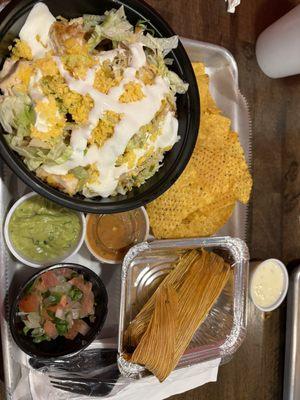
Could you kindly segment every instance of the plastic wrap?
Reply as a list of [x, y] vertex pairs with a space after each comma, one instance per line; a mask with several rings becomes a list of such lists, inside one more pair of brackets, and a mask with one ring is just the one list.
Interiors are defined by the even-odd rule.
[[[69, 384], [72, 388], [74, 392], [63, 391], [54, 387], [52, 383], [53, 379], [47, 375], [22, 367], [22, 377], [12, 397], [13, 400], [51, 400], [55, 399], [64, 400], [81, 400], [84, 398], [91, 400], [102, 398], [118, 400], [154, 400], [162, 400], [175, 394], [184, 392], [207, 383], [216, 381], [220, 359], [216, 359], [205, 363], [174, 371], [162, 385], [155, 377], [151, 376], [138, 380], [133, 380], [128, 378], [120, 377], [116, 382], [115, 379], [105, 380], [104, 384], [111, 387], [111, 391], [105, 394], [95, 390], [96, 385], [91, 385], [94, 389], [94, 393], [88, 396], [86, 391], [78, 392], [78, 384], [76, 380], [68, 380]], [[31, 390], [29, 398], [26, 388], [29, 386]], [[64, 377], [59, 378], [63, 382]]]
[[80, 394], [88, 396], [109, 397], [125, 387], [129, 381], [120, 378], [120, 373], [117, 364], [117, 351], [114, 349], [95, 348], [86, 350], [74, 356], [66, 358], [51, 361], [32, 358], [28, 360], [31, 369], [48, 375], [50, 382], [54, 387], [63, 389], [74, 395]]

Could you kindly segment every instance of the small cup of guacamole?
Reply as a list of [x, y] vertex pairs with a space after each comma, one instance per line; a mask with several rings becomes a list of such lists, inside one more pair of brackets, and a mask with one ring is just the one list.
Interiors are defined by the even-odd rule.
[[38, 267], [45, 266], [60, 262], [77, 252], [80, 248], [84, 240], [85, 235], [86, 225], [84, 214], [66, 208], [56, 204], [32, 192], [22, 197], [12, 206], [7, 215], [4, 226], [4, 236], [8, 247], [12, 254], [21, 262], [32, 267]]

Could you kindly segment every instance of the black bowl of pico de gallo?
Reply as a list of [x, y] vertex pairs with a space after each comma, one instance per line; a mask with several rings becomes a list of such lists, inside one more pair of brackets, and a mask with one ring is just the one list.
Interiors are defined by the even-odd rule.
[[14, 302], [10, 312], [10, 327], [13, 338], [19, 347], [26, 353], [33, 357], [44, 358], [55, 358], [67, 356], [77, 353], [87, 347], [95, 338], [102, 328], [106, 319], [108, 298], [106, 289], [101, 279], [91, 269], [76, 264], [64, 263], [45, 268], [30, 278], [21, 288]]

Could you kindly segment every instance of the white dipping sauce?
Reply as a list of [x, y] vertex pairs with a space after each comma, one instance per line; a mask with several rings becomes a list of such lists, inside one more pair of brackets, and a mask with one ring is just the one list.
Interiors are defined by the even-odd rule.
[[279, 299], [284, 291], [285, 283], [285, 276], [283, 271], [280, 265], [275, 261], [271, 260], [267, 260], [260, 264], [254, 272], [252, 277], [250, 291], [253, 302], [260, 307], [264, 308], [268, 308], [275, 304]]

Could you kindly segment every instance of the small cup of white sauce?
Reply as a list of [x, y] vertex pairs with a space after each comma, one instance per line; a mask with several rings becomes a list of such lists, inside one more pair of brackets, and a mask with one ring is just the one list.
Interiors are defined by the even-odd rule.
[[274, 259], [268, 259], [256, 266], [251, 273], [250, 278], [250, 297], [257, 308], [265, 312], [269, 312], [274, 310], [279, 307], [285, 298], [287, 293], [289, 282], [288, 272], [284, 264], [280, 260]]

